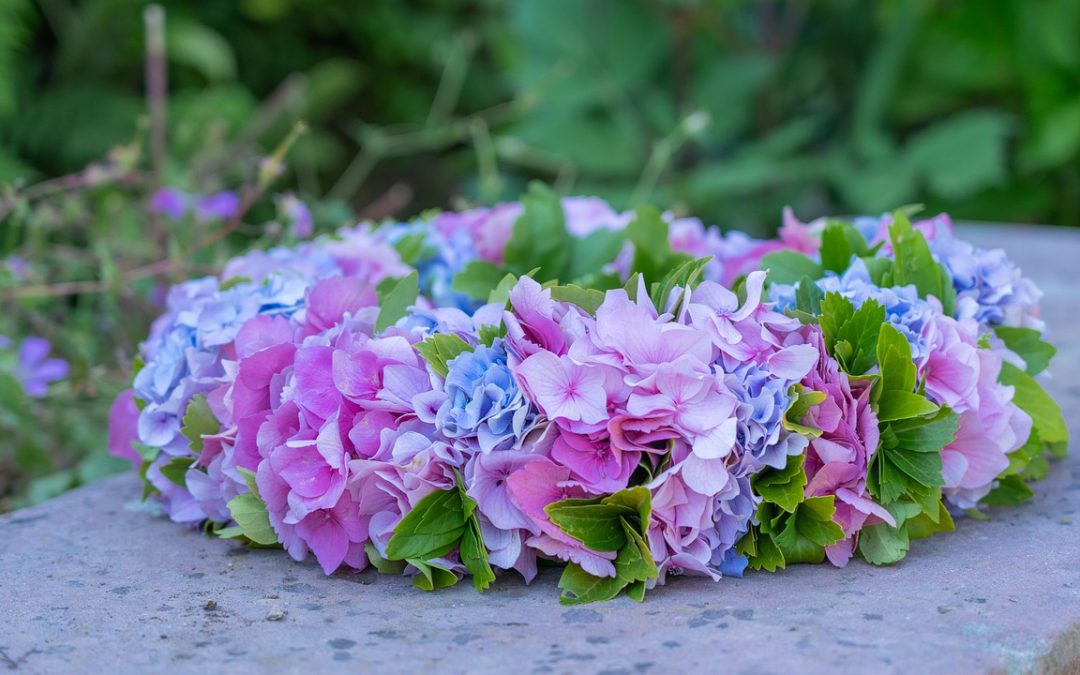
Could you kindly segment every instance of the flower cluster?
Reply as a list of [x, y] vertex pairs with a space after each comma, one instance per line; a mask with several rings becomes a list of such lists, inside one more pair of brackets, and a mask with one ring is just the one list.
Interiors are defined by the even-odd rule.
[[[788, 212], [779, 240], [759, 241], [646, 209], [623, 214], [594, 198], [559, 199], [536, 187], [525, 202], [357, 229], [231, 260], [221, 276], [177, 285], [143, 348], [144, 364], [111, 411], [110, 449], [134, 462], [172, 519], [260, 545], [279, 545], [298, 561], [311, 554], [328, 575], [342, 568], [405, 572], [428, 591], [470, 575], [479, 590], [509, 569], [531, 581], [541, 559], [565, 562], [563, 602], [605, 600], [623, 592], [636, 598], [674, 574], [721, 576], [826, 559], [841, 567], [856, 553], [876, 565], [900, 559], [909, 539], [953, 528], [946, 500], [961, 509], [1022, 497], [1045, 451], [1064, 449], [1054, 423], [1015, 399], [1050, 357], [1034, 326], [1036, 290], [1012, 268], [943, 236], [927, 236], [897, 215], [880, 244], [880, 222], [799, 224]], [[986, 291], [1006, 272], [1016, 291], [993, 296]], [[546, 246], [545, 236], [561, 237], [567, 250]]]

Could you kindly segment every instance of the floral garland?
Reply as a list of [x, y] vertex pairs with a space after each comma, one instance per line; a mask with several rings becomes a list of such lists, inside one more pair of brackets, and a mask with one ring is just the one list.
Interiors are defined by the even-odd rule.
[[559, 584], [565, 604], [634, 597], [678, 574], [721, 576], [825, 560], [842, 567], [856, 553], [874, 565], [900, 561], [914, 539], [954, 529], [953, 514], [1023, 501], [1069, 441], [1060, 410], [1037, 382], [1055, 350], [1042, 339], [1038, 289], [999, 251], [980, 250], [954, 237], [947, 215], [912, 224], [906, 214], [802, 224], [787, 212], [779, 238], [765, 242], [645, 208], [619, 214], [598, 198], [559, 198], [535, 184], [520, 202], [400, 223], [352, 228], [293, 247], [252, 253], [228, 262], [222, 275], [178, 284], [145, 344], [133, 387], [115, 402], [111, 416], [111, 450], [130, 459], [172, 520], [257, 546], [281, 546], [297, 561], [312, 553], [327, 575], [344, 568], [407, 574], [426, 591], [454, 584], [467, 574], [481, 591], [505, 570], [533, 580], [540, 559], [566, 562]]

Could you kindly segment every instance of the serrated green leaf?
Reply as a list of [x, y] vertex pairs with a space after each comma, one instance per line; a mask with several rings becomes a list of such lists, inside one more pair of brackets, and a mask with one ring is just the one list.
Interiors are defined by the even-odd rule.
[[775, 504], [783, 510], [789, 513], [794, 513], [798, 505], [803, 501], [807, 478], [804, 468], [805, 455], [788, 456], [784, 469], [776, 469], [768, 468], [760, 472], [751, 478], [751, 484], [754, 493], [758, 494], [763, 500]]
[[[933, 296], [944, 302], [950, 297], [945, 291], [952, 288], [951, 278], [933, 257], [925, 238], [921, 232], [913, 228], [909, 219], [903, 212], [898, 211], [893, 213], [893, 221], [890, 225], [889, 232], [893, 250], [893, 267], [889, 283], [899, 286], [914, 285], [922, 298]], [[946, 305], [945, 314], [952, 314], [951, 308]]]
[[876, 349], [885, 318], [885, 307], [873, 299], [867, 299], [857, 310], [851, 301], [838, 293], [830, 292], [825, 295], [820, 304], [821, 311], [818, 321], [821, 327], [826, 348], [837, 360], [843, 370], [851, 375], [861, 375], [870, 370], [878, 361], [879, 355]]
[[479, 591], [486, 590], [496, 578], [494, 573], [488, 561], [488, 552], [485, 545], [478, 521], [474, 515], [469, 518], [469, 523], [462, 537], [460, 547], [460, 555], [461, 561], [469, 571], [474, 587]]
[[182, 421], [181, 432], [189, 441], [190, 450], [197, 455], [202, 453], [203, 447], [203, 436], [217, 434], [220, 430], [220, 424], [209, 407], [205, 396], [200, 394], [191, 398]]
[[466, 342], [455, 334], [451, 333], [437, 333], [413, 346], [428, 363], [434, 372], [443, 377], [447, 376], [450, 362], [462, 353], [470, 352], [474, 349]]
[[796, 309], [799, 311], [815, 317], [822, 313], [821, 303], [824, 298], [824, 293], [815, 281], [810, 276], [804, 276], [798, 283], [795, 296], [796, 300]]
[[419, 293], [418, 280], [418, 273], [414, 270], [404, 277], [396, 278], [386, 278], [379, 282], [376, 289], [380, 310], [375, 326], [376, 333], [381, 333], [407, 315], [409, 307], [414, 304]]

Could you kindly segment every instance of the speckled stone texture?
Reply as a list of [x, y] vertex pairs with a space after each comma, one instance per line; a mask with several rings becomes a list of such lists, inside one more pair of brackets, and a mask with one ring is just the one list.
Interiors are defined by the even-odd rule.
[[[225, 672], [480, 672], [508, 670], [519, 673], [745, 672], [750, 673], [878, 672], [1080, 672], [1080, 453], [1054, 466], [1033, 502], [1017, 509], [992, 509], [990, 521], [961, 520], [955, 533], [916, 542], [906, 560], [894, 567], [876, 568], [855, 560], [847, 569], [800, 565], [777, 574], [757, 573], [716, 583], [690, 578], [675, 579], [637, 604], [624, 598], [605, 604], [566, 609], [557, 602], [557, 571], [548, 571], [529, 587], [513, 578], [502, 579], [481, 596], [467, 584], [430, 594], [415, 590], [406, 579], [367, 573], [325, 577], [313, 562], [298, 564], [279, 551], [250, 551], [232, 543], [210, 539], [137, 509], [138, 481], [132, 476], [114, 477], [39, 506], [0, 517], [0, 667], [28, 673]], [[1074, 439], [1080, 432], [1080, 293], [1080, 231], [985, 226], [969, 229], [966, 234], [982, 246], [1003, 246], [1045, 290], [1044, 312], [1059, 350], [1049, 388], [1064, 407]]]

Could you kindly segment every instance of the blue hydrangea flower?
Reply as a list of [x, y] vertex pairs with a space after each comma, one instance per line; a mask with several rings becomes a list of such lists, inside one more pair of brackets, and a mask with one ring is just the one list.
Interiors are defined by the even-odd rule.
[[223, 291], [214, 278], [195, 280], [175, 287], [169, 296], [167, 312], [155, 325], [151, 339], [144, 347], [146, 363], [136, 376], [133, 385], [136, 395], [144, 404], [138, 423], [140, 442], [179, 456], [188, 452], [188, 440], [180, 433], [181, 421], [192, 396], [210, 391], [218, 385], [225, 372], [220, 348], [233, 341], [244, 323], [258, 314], [275, 314], [290, 316], [302, 307], [308, 282], [293, 273], [271, 274], [261, 282], [243, 281]]
[[537, 414], [536, 409], [527, 401], [508, 368], [506, 351], [501, 340], [496, 339], [490, 348], [480, 344], [473, 352], [463, 353], [451, 361], [444, 386], [447, 397], [437, 412], [436, 425], [447, 438], [476, 444], [483, 453], [512, 448], [533, 427]]
[[789, 454], [797, 454], [807, 445], [803, 437], [791, 434], [783, 429], [781, 424], [784, 414], [790, 403], [789, 388], [795, 383], [772, 375], [766, 366], [749, 363], [738, 367], [724, 376], [725, 385], [740, 402], [736, 409], [738, 444], [743, 449], [742, 474], [753, 473], [766, 466], [783, 469]]
[[933, 252], [949, 271], [957, 294], [956, 314], [958, 318], [974, 318], [982, 325], [1002, 325], [1031, 327], [1041, 330], [1044, 325], [1034, 314], [1042, 294], [1034, 283], [1023, 277], [1020, 270], [1001, 249], [980, 249], [945, 232], [941, 234], [930, 243]]
[[[922, 336], [923, 328], [934, 311], [930, 304], [919, 297], [917, 289], [912, 285], [881, 288], [873, 283], [864, 262], [854, 258], [850, 267], [840, 277], [832, 273], [816, 282], [824, 293], [836, 292], [848, 299], [858, 308], [868, 299], [874, 299], [885, 307], [887, 320], [908, 339], [914, 359], [919, 360], [927, 355], [927, 346]], [[773, 284], [770, 288], [770, 299], [775, 303], [779, 312], [796, 306], [795, 294], [798, 287], [797, 283], [793, 285], [783, 284]]]

